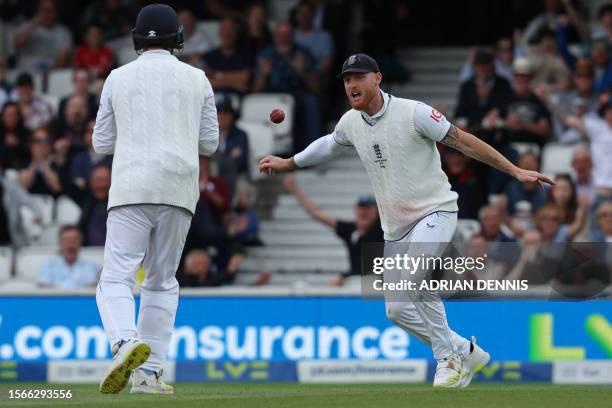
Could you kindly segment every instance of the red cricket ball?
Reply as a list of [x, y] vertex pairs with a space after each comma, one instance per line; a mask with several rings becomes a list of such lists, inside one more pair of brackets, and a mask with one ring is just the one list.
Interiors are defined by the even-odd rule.
[[277, 124], [282, 122], [285, 118], [285, 114], [283, 110], [281, 109], [274, 109], [270, 114], [270, 119], [272, 122]]

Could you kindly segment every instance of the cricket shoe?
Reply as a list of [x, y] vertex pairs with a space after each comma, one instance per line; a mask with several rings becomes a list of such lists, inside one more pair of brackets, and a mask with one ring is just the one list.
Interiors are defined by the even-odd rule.
[[436, 388], [455, 388], [460, 387], [461, 382], [462, 362], [459, 356], [454, 354], [449, 357], [444, 359], [438, 360], [433, 385]]
[[468, 386], [472, 380], [473, 376], [487, 365], [490, 360], [490, 354], [483, 350], [476, 342], [476, 337], [472, 336], [471, 340], [472, 350], [468, 356], [463, 362], [460, 387], [464, 388]]
[[149, 372], [142, 369], [137, 369], [132, 374], [132, 387], [130, 393], [133, 394], [157, 394], [170, 395], [174, 393], [173, 387], [163, 382], [162, 378], [163, 370], [159, 370], [159, 372]]
[[137, 338], [126, 341], [122, 341], [114, 345], [112, 349], [113, 353], [113, 360], [107, 373], [101, 383], [99, 388], [100, 392], [107, 394], [116, 394], [122, 391], [128, 383], [132, 372], [141, 365], [148, 359], [151, 352], [150, 346]]

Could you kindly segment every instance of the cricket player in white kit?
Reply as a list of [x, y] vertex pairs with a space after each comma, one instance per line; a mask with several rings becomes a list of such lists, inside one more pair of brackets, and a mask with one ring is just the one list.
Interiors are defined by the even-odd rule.
[[[343, 115], [332, 133], [317, 140], [292, 158], [284, 159], [269, 155], [260, 161], [260, 171], [273, 175], [275, 171], [289, 171], [322, 163], [348, 149], [354, 148], [365, 166], [376, 198], [385, 237], [385, 256], [392, 256], [395, 248], [393, 242], [406, 243], [411, 249], [416, 243], [440, 243], [436, 248], [428, 244], [429, 251], [426, 255], [439, 256], [453, 236], [457, 221], [457, 194], [453, 192], [442, 169], [436, 142], [441, 142], [471, 157], [512, 175], [521, 181], [541, 181], [552, 184], [550, 180], [539, 173], [518, 168], [490, 146], [474, 136], [459, 129], [446, 120], [444, 116], [426, 104], [411, 100], [394, 97], [379, 90], [382, 76], [374, 59], [364, 54], [354, 54], [346, 60], [340, 75], [343, 79], [345, 91], [352, 108]], [[390, 320], [432, 347], [434, 356], [438, 362], [433, 387], [467, 387], [475, 373], [488, 363], [490, 356], [474, 342], [460, 336], [449, 328], [443, 303], [436, 292], [407, 292], [391, 298], [385, 294], [387, 315]], [[421, 244], [416, 254], [425, 246]]]
[[[132, 393], [172, 394], [174, 389], [162, 381], [162, 370], [173, 328], [178, 304], [179, 288], [175, 275], [199, 195], [198, 180], [199, 155], [211, 155], [217, 150], [219, 136], [217, 117], [212, 88], [204, 72], [179, 61], [171, 52], [183, 48], [183, 33], [176, 14], [168, 5], [155, 4], [144, 7], [139, 13], [133, 33], [135, 49], [141, 54], [136, 60], [111, 72], [104, 85], [93, 136], [93, 147], [98, 154], [114, 154], [111, 186], [109, 196], [107, 230], [103, 268], [96, 296], [100, 316], [113, 351], [113, 363], [99, 387], [102, 393], [119, 393], [132, 378]], [[141, 288], [139, 316], [136, 322], [133, 292], [136, 272], [142, 264], [146, 273]]]

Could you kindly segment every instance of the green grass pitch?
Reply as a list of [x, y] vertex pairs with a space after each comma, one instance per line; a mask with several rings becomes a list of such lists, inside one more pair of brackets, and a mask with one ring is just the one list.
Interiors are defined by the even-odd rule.
[[[78, 385], [2, 383], [0, 387], [0, 407], [111, 407], [115, 408], [130, 407], [219, 407], [228, 408], [237, 407], [256, 408], [347, 407], [354, 408], [405, 407], [426, 408], [430, 407], [477, 408], [481, 407], [505, 408], [509, 407], [594, 408], [612, 407], [612, 387], [586, 386], [561, 386], [545, 384], [513, 385], [499, 384], [474, 384], [467, 389], [455, 390], [435, 390], [428, 384], [405, 385], [401, 384], [359, 384], [317, 385], [270, 383], [248, 384], [179, 384], [175, 386], [175, 396], [154, 396], [130, 395], [125, 391], [118, 395], [105, 395], [98, 393], [96, 385]], [[8, 399], [8, 389], [71, 389], [74, 397], [70, 400], [38, 400], [20, 401]]]

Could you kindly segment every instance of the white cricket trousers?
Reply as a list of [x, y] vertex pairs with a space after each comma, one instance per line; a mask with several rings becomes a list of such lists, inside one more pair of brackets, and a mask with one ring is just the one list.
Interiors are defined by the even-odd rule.
[[[169, 343], [172, 335], [179, 295], [179, 286], [175, 276], [191, 221], [192, 215], [185, 209], [165, 205], [147, 204], [140, 204], [112, 208], [108, 215], [103, 269], [96, 293], [96, 299], [103, 326], [111, 346], [122, 340], [127, 340], [137, 337], [151, 346], [151, 356], [141, 367], [158, 372], [165, 360]], [[138, 319], [136, 323], [135, 303], [133, 292], [136, 272], [142, 264], [144, 266], [145, 278], [141, 286], [140, 305]]]
[[[436, 291], [413, 291], [391, 292], [387, 290], [385, 294], [386, 309], [387, 317], [396, 325], [432, 347], [435, 359], [440, 360], [457, 353], [464, 360], [469, 353], [470, 342], [449, 328], [443, 302]], [[441, 256], [444, 250], [454, 234], [457, 222], [457, 213], [439, 211], [431, 214], [419, 221], [407, 235], [400, 240], [385, 243], [385, 257], [393, 257], [397, 254], [403, 255], [406, 251], [410, 256], [417, 257], [423, 254], [427, 256]], [[385, 282], [391, 282], [407, 278], [404, 271], [391, 270], [385, 271], [384, 278]], [[429, 271], [421, 270], [417, 274], [422, 274], [421, 279]]]

